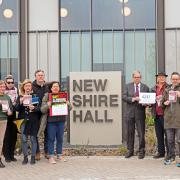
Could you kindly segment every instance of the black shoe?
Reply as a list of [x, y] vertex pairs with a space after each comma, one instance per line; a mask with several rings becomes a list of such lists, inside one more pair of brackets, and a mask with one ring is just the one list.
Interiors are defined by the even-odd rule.
[[5, 166], [2, 162], [0, 158], [0, 168], [4, 168]]
[[125, 158], [129, 158], [134, 155], [134, 153], [130, 151], [129, 151], [125, 154]]
[[162, 158], [166, 155], [158, 153], [153, 156], [154, 159]]
[[12, 159], [11, 157], [11, 161], [16, 162], [17, 160], [17, 159], [13, 157]]
[[11, 161], [11, 159], [7, 158], [4, 160], [8, 163], [12, 162]]
[[145, 153], [139, 153], [138, 158], [139, 159], [144, 159], [145, 155]]
[[22, 164], [25, 165], [28, 163], [28, 158], [29, 157], [25, 156], [24, 157]]
[[31, 165], [35, 164], [35, 156], [31, 156], [31, 160], [30, 163]]

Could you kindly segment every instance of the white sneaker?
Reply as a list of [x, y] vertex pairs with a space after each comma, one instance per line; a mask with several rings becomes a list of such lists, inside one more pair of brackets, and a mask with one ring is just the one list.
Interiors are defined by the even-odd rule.
[[57, 160], [64, 162], [68, 162], [67, 161], [63, 156], [57, 156]]
[[50, 157], [49, 159], [49, 163], [52, 164], [56, 164], [56, 162], [54, 158], [55, 157]]

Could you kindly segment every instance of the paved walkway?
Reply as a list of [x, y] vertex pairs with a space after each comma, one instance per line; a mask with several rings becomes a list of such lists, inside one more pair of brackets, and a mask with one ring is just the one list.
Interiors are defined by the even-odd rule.
[[174, 165], [169, 165], [167, 166], [163, 165], [163, 159], [154, 160], [152, 157], [147, 157], [142, 160], [138, 160], [136, 156], [129, 159], [125, 159], [124, 157], [101, 157], [97, 156], [85, 157], [66, 157], [67, 162], [59, 162], [54, 165], [48, 164], [47, 160], [43, 158], [38, 162], [34, 166], [29, 164], [24, 166], [21, 164], [22, 156], [18, 156], [18, 162], [6, 163], [6, 168], [0, 169], [0, 180], [180, 180], [180, 168], [178, 168]]

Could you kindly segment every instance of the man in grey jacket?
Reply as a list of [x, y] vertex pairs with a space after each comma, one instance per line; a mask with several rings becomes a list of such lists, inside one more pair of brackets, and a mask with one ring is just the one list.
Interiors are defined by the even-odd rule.
[[141, 92], [149, 92], [149, 90], [148, 86], [140, 82], [142, 77], [140, 72], [138, 71], [134, 71], [132, 75], [133, 80], [134, 81], [128, 84], [127, 84], [123, 93], [123, 99], [126, 103], [127, 104], [126, 109], [126, 113], [125, 111], [126, 116], [127, 130], [127, 147], [128, 151], [126, 155], [125, 154], [125, 158], [128, 158], [134, 155], [134, 144], [135, 128], [135, 124], [136, 126], [139, 139], [139, 153], [138, 157], [139, 159], [143, 159], [145, 155], [145, 105], [141, 104], [139, 104], [139, 99], [140, 101], [139, 94]]
[[179, 85], [180, 78], [180, 74], [177, 72], [173, 72], [171, 75], [171, 80], [172, 84], [165, 89], [162, 99], [162, 105], [164, 109], [164, 126], [166, 130], [167, 135], [168, 151], [168, 155], [164, 162], [165, 165], [168, 165], [175, 162], [175, 155], [176, 157], [175, 150], [175, 135], [176, 137], [177, 143], [180, 144], [180, 83]]

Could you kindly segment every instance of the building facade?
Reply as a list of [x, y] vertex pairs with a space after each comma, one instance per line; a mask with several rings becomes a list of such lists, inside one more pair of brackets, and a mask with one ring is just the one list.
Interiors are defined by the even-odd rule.
[[28, 0], [0, 0], [0, 79], [4, 79], [7, 74], [13, 74], [17, 83], [26, 78], [34, 79], [34, 71], [39, 68], [46, 71], [46, 81], [59, 80], [65, 85], [70, 72], [91, 71], [122, 71], [124, 80], [123, 83], [131, 81], [131, 72], [138, 68], [142, 73], [144, 81], [150, 86], [154, 85], [155, 79], [154, 75], [158, 71], [165, 71], [169, 74], [173, 71], [180, 71], [180, 63], [179, 59], [180, 53], [179, 49], [180, 43], [180, 23], [177, 18], [180, 14], [178, 8], [180, 4], [179, 0]]

